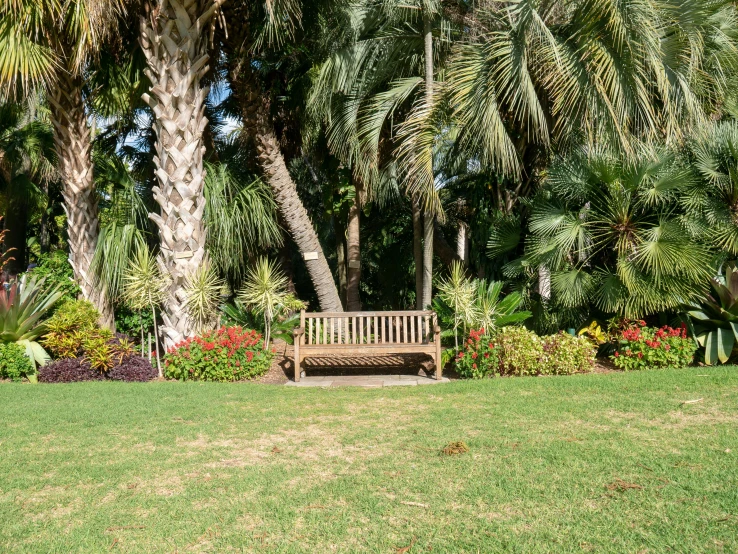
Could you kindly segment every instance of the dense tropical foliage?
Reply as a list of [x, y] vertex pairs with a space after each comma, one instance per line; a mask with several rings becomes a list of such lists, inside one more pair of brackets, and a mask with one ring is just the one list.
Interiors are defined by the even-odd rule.
[[[328, 311], [434, 307], [444, 325], [444, 342], [457, 356], [472, 329], [513, 341], [520, 325], [548, 337], [621, 318], [643, 319], [658, 329], [682, 319], [694, 333], [706, 364], [728, 361], [734, 349], [733, 306], [718, 287], [731, 288], [732, 277], [713, 280], [738, 257], [738, 11], [729, 1], [449, 0], [268, 0], [262, 3], [239, 0], [1, 0], [0, 7], [0, 213], [2, 220], [0, 263], [6, 288], [3, 342], [20, 342], [41, 363], [36, 324], [50, 316], [59, 294], [91, 301], [103, 327], [125, 329], [142, 347], [151, 332], [155, 352], [210, 333], [225, 321], [263, 329], [265, 349], [276, 335], [287, 336], [301, 306]], [[19, 291], [30, 290], [40, 306], [21, 308]], [[87, 367], [65, 365], [59, 375], [87, 374]], [[540, 348], [556, 348], [570, 339], [558, 338]], [[27, 327], [12, 319], [26, 309]]]

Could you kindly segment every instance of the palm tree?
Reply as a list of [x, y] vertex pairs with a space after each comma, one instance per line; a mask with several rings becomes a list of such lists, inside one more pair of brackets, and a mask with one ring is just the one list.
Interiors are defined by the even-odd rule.
[[694, 213], [673, 208], [691, 187], [692, 174], [679, 163], [674, 154], [662, 149], [641, 147], [639, 156], [633, 161], [600, 149], [585, 148], [569, 157], [558, 159], [550, 168], [545, 187], [537, 199], [530, 220], [530, 233], [525, 256], [533, 266], [545, 266], [551, 270], [551, 292], [554, 299], [567, 308], [587, 309], [593, 303], [601, 312], [634, 318], [679, 307], [683, 304], [696, 301], [705, 293], [714, 269], [710, 250], [695, 233]]
[[206, 201], [204, 193], [205, 173], [203, 162], [204, 146], [203, 135], [208, 122], [204, 112], [209, 88], [200, 83], [208, 69], [208, 46], [211, 27], [224, 0], [198, 0], [181, 3], [177, 0], [159, 0], [141, 20], [141, 45], [149, 65], [146, 73], [152, 84], [150, 94], [144, 94], [144, 99], [153, 110], [156, 139], [154, 159], [158, 184], [154, 189], [154, 197], [160, 208], [160, 213], [148, 215], [158, 227], [160, 239], [159, 265], [171, 277], [168, 294], [164, 300], [162, 313], [164, 341], [167, 348], [193, 334], [193, 329], [187, 316], [185, 288], [187, 280], [205, 260], [206, 234], [204, 216]]
[[123, 0], [40, 0], [28, 1], [4, 0], [0, 5], [2, 40], [0, 44], [0, 79], [6, 91], [30, 94], [38, 85], [46, 88], [60, 176], [62, 180], [70, 251], [69, 259], [83, 296], [94, 304], [101, 314], [103, 323], [113, 325], [111, 305], [95, 286], [90, 267], [99, 232], [98, 199], [94, 184], [91, 151], [91, 131], [87, 120], [83, 98], [84, 71], [110, 34], [116, 20], [123, 11]]
[[[286, 0], [263, 3], [232, 3], [224, 5], [224, 13], [228, 22], [228, 34], [223, 41], [227, 55], [230, 86], [240, 108], [243, 128], [252, 139], [257, 161], [265, 180], [269, 185], [283, 222], [302, 255], [322, 310], [327, 311], [343, 311], [336, 284], [313, 225], [298, 194], [296, 185], [290, 174], [272, 116], [271, 96], [257, 73], [257, 68], [254, 63], [254, 52], [262, 52], [268, 45], [280, 45], [284, 39], [292, 36], [303, 15], [299, 2]], [[312, 7], [311, 11], [318, 12], [318, 7]]]
[[698, 175], [686, 193], [683, 200], [686, 209], [697, 215], [698, 228], [708, 241], [717, 249], [724, 251], [730, 256], [738, 256], [738, 123], [735, 120], [718, 124], [693, 138], [690, 144], [691, 157]]
[[410, 194], [422, 194], [434, 188], [435, 180], [431, 145], [448, 129], [453, 129], [456, 157], [473, 162], [525, 188], [545, 164], [553, 144], [562, 153], [583, 143], [610, 142], [627, 156], [636, 156], [639, 139], [677, 142], [690, 130], [704, 123], [726, 95], [737, 61], [736, 9], [728, 3], [638, 2], [594, 3], [583, 0], [480, 2], [465, 20], [465, 39], [454, 44], [445, 68], [443, 82], [436, 83], [432, 105], [418, 102], [398, 133], [401, 143], [398, 152], [400, 166], [407, 175]]

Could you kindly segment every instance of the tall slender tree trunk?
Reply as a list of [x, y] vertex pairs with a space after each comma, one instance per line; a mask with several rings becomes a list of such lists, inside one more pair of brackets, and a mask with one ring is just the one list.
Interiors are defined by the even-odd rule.
[[163, 324], [160, 328], [167, 348], [193, 334], [194, 330], [186, 311], [185, 280], [204, 262], [206, 231], [202, 215], [205, 209], [203, 156], [205, 151], [203, 135], [208, 122], [204, 114], [208, 87], [201, 86], [200, 81], [208, 69], [208, 29], [213, 16], [223, 0], [159, 0], [149, 16], [141, 18], [141, 45], [146, 57], [148, 66], [146, 73], [152, 83], [151, 94], [142, 95], [155, 114], [154, 128], [156, 139], [154, 160], [158, 185], [154, 189], [154, 197], [160, 208], [160, 214], [148, 214], [158, 227], [160, 239], [160, 253], [158, 259], [160, 269], [170, 275], [171, 283], [161, 311]]
[[422, 241], [423, 235], [422, 216], [418, 201], [416, 199], [411, 201], [412, 207], [413, 231], [413, 253], [415, 266], [416, 294], [416, 309], [423, 309], [423, 248]]
[[[422, 308], [428, 307], [432, 301], [433, 248], [433, 237], [435, 217], [429, 213], [425, 213], [423, 219], [423, 235], [424, 239], [423, 244], [423, 275]], [[430, 17], [428, 13], [424, 11], [423, 19], [425, 75], [425, 100], [428, 105], [432, 102], [433, 90], [433, 54], [432, 29]]]
[[338, 287], [339, 293], [342, 303], [345, 302], [347, 295], [347, 283], [348, 279], [347, 274], [346, 245], [346, 228], [343, 221], [334, 215], [333, 218], [333, 223], [336, 245]]
[[360, 248], [360, 188], [356, 186], [354, 200], [349, 210], [348, 218], [347, 237], [347, 251], [348, 255], [347, 268], [347, 311], [361, 311], [361, 304], [359, 290], [359, 286], [361, 277]]
[[467, 233], [467, 226], [465, 222], [459, 222], [458, 226], [457, 243], [457, 255], [460, 260], [467, 266], [469, 262], [468, 257], [468, 245], [469, 243]]
[[91, 151], [91, 131], [88, 125], [82, 97], [83, 78], [66, 71], [59, 71], [55, 87], [48, 96], [51, 120], [54, 128], [54, 140], [62, 183], [62, 192], [67, 220], [67, 231], [69, 247], [69, 261], [83, 298], [93, 303], [101, 315], [101, 324], [114, 328], [114, 315], [112, 307], [101, 288], [95, 286], [95, 280], [90, 268], [99, 234], [99, 218], [98, 197], [95, 189]]

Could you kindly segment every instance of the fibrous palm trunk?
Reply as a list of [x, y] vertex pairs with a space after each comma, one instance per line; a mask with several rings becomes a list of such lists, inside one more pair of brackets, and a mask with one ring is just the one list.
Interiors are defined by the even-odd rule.
[[423, 309], [423, 252], [422, 239], [423, 235], [422, 214], [417, 200], [412, 200], [413, 240], [413, 254], [415, 266], [416, 294], [416, 309]]
[[205, 208], [203, 156], [204, 152], [203, 135], [207, 122], [204, 111], [208, 88], [199, 84], [207, 69], [208, 28], [212, 19], [223, 0], [209, 1], [195, 0], [160, 0], [149, 16], [141, 18], [141, 45], [147, 59], [147, 75], [152, 83], [151, 93], [143, 96], [155, 114], [154, 129], [156, 136], [154, 160], [158, 184], [154, 189], [154, 197], [160, 207], [160, 214], [148, 214], [159, 228], [160, 242], [159, 266], [171, 277], [169, 289], [163, 304], [161, 330], [166, 348], [193, 334], [194, 330], [186, 311], [185, 281], [204, 261], [206, 231], [203, 218]]
[[48, 96], [51, 119], [54, 129], [54, 141], [62, 183], [62, 191], [67, 219], [67, 231], [69, 247], [69, 262], [73, 269], [75, 279], [80, 288], [83, 298], [93, 303], [101, 315], [101, 323], [108, 327], [114, 327], [114, 316], [112, 307], [102, 289], [96, 286], [95, 280], [90, 268], [99, 234], [99, 219], [98, 196], [95, 188], [91, 150], [91, 131], [88, 125], [82, 97], [83, 78], [70, 72], [60, 70], [55, 86]]
[[361, 311], [361, 304], [359, 292], [359, 287], [361, 276], [360, 251], [360, 207], [359, 190], [357, 190], [354, 199], [353, 203], [349, 209], [347, 233], [347, 252], [348, 256], [347, 271], [347, 311]]

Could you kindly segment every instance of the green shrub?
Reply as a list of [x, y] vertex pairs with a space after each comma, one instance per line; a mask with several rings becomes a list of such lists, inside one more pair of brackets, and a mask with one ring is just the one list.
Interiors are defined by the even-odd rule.
[[492, 337], [486, 334], [484, 329], [470, 331], [469, 336], [463, 346], [463, 349], [456, 355], [456, 370], [460, 377], [467, 378], [479, 379], [497, 375], [499, 371], [499, 349], [494, 343]]
[[625, 370], [638, 370], [650, 368], [678, 368], [687, 366], [692, 363], [697, 347], [693, 339], [687, 337], [686, 327], [684, 323], [681, 328], [675, 328], [664, 326], [660, 328], [646, 327], [644, 321], [629, 324], [617, 334], [617, 349], [611, 359], [618, 368]]
[[41, 254], [36, 261], [37, 265], [27, 273], [37, 278], [44, 278], [48, 287], [57, 287], [62, 294], [64, 299], [72, 301], [76, 298], [80, 290], [74, 279], [73, 270], [68, 260], [68, 254], [63, 250], [59, 249], [48, 253]]
[[540, 374], [563, 375], [591, 371], [594, 366], [597, 349], [586, 337], [576, 337], [563, 332], [543, 337], [543, 348], [545, 356], [540, 368]]
[[543, 339], [530, 330], [520, 326], [502, 327], [495, 336], [495, 344], [500, 348], [500, 374], [505, 375], [536, 375], [540, 373], [542, 364], [545, 360], [544, 343]]
[[35, 368], [26, 354], [26, 349], [18, 344], [12, 343], [0, 343], [0, 378], [10, 379], [14, 381], [18, 381], [27, 376], [35, 374]]
[[236, 326], [209, 331], [198, 337], [188, 339], [170, 348], [164, 358], [166, 378], [182, 380], [231, 381], [253, 378], [268, 371], [273, 356], [272, 352], [263, 349], [262, 335], [255, 331]]
[[594, 365], [597, 349], [590, 341], [583, 337], [575, 337], [562, 332], [542, 337], [523, 327], [510, 326], [499, 329], [493, 336], [484, 334], [484, 330], [472, 331], [464, 344], [463, 350], [456, 356], [456, 367], [460, 377], [473, 378], [482, 378], [497, 375], [566, 375], [581, 372], [591, 371]]

